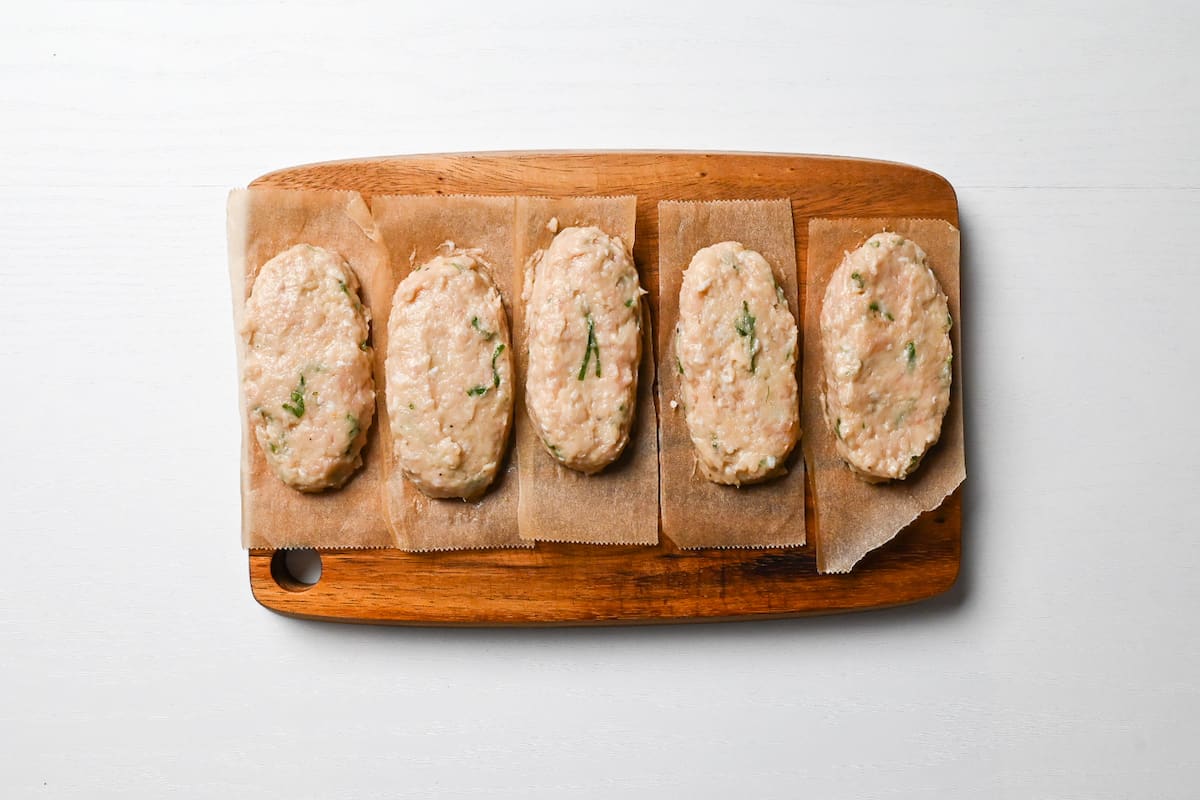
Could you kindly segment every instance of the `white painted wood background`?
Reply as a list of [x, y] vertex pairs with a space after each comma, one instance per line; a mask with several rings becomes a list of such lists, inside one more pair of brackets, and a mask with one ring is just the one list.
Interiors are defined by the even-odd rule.
[[[1198, 11], [1194, 3], [907, 2], [599, 4], [248, 2], [9, 3], [0, 32], [0, 486], [0, 794], [6, 797], [778, 797], [1194, 797], [1200, 778], [1200, 580], [1197, 399], [1200, 325]], [[958, 188], [963, 222], [969, 471], [964, 576], [952, 596], [904, 610], [772, 623], [641, 629], [526, 631], [387, 630], [287, 621], [254, 604], [238, 539], [238, 419], [223, 221], [225, 192], [275, 167], [344, 157], [480, 149], [663, 147], [834, 153], [905, 161], [941, 172]]]

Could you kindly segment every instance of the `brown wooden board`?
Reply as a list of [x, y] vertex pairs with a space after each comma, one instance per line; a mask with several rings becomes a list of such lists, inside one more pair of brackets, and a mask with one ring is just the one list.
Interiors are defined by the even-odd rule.
[[[807, 492], [808, 547], [775, 549], [681, 550], [664, 536], [657, 546], [597, 546], [539, 543], [534, 550], [513, 550], [407, 553], [395, 550], [323, 550], [321, 579], [306, 588], [289, 579], [275, 550], [249, 551], [250, 581], [255, 598], [269, 609], [299, 617], [369, 623], [435, 625], [535, 625], [645, 623], [784, 617], [892, 606], [929, 598], [951, 588], [958, 574], [961, 546], [962, 486], [936, 510], [920, 517], [889, 544], [866, 557], [850, 575], [818, 575], [815, 566], [813, 492]], [[257, 178], [252, 186], [357, 190], [369, 200], [374, 194], [638, 195], [634, 254], [655, 316], [658, 304], [657, 202], [664, 199], [689, 200], [791, 198], [800, 281], [800, 311], [805, 307], [808, 219], [814, 217], [932, 217], [958, 225], [957, 197], [947, 180], [933, 173], [906, 165], [858, 159], [793, 155], [680, 152], [518, 152], [422, 155], [336, 162], [289, 168]]]

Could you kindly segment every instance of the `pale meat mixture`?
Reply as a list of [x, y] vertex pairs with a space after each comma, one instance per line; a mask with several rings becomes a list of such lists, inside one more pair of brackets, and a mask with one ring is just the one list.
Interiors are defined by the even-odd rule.
[[511, 349], [507, 319], [500, 294], [476, 258], [465, 252], [436, 257], [409, 274], [396, 289], [389, 321], [386, 366], [387, 404], [394, 454], [406, 477], [429, 497], [472, 499], [481, 495], [494, 480], [505, 455], [513, 407]]
[[359, 300], [357, 276], [338, 254], [302, 243], [270, 259], [259, 272], [244, 310], [242, 333], [245, 344], [243, 386], [255, 436], [270, 467], [285, 484], [302, 491], [313, 492], [342, 485], [362, 463], [361, 454], [374, 413], [374, 387], [368, 333], [369, 313]]
[[686, 418], [701, 473], [712, 482], [735, 485], [758, 482], [785, 472], [784, 462], [799, 437], [798, 394], [796, 375], [797, 327], [783, 292], [764, 256], [735, 242], [722, 242], [698, 251], [684, 274], [679, 296], [679, 321], [675, 333], [675, 360]]
[[526, 327], [529, 351], [525, 398], [529, 416], [546, 449], [564, 466], [589, 474], [599, 471], [618, 457], [627, 444], [635, 411], [641, 343], [641, 298], [644, 293], [630, 252], [619, 237], [611, 237], [596, 227], [570, 227], [563, 229], [529, 269], [525, 281]]
[[871, 482], [905, 478], [917, 468], [926, 451], [937, 441], [948, 405], [952, 375], [951, 320], [946, 297], [926, 261], [926, 253], [914, 242], [894, 233], [878, 233], [845, 257], [832, 276], [825, 293], [820, 320], [825, 384], [824, 407], [826, 420], [835, 438], [837, 452], [855, 474]]

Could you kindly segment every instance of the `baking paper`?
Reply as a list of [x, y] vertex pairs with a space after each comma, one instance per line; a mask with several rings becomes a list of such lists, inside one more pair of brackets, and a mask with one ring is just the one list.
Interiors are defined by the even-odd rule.
[[[513, 296], [514, 202], [512, 197], [450, 196], [379, 196], [371, 199], [372, 214], [391, 258], [387, 278], [389, 305], [396, 286], [415, 268], [438, 255], [467, 251], [481, 261], [502, 297], [510, 320]], [[517, 459], [511, 444], [504, 464], [484, 496], [470, 502], [452, 498], [435, 499], [425, 496], [403, 475], [395, 456], [387, 415], [385, 367], [388, 334], [386, 320], [381, 319], [376, 334], [376, 385], [379, 396], [381, 446], [378, 455], [384, 466], [386, 507], [399, 549], [414, 551], [533, 546], [518, 536], [517, 513], [518, 496]]]
[[[867, 553], [887, 542], [922, 513], [936, 508], [965, 478], [962, 396], [959, 288], [959, 231], [943, 220], [889, 218], [812, 219], [809, 224], [804, 345], [803, 425], [806, 457], [813, 474], [817, 530], [816, 535], [818, 571], [825, 573], [847, 573]], [[860, 246], [868, 237], [883, 230], [899, 233], [913, 240], [926, 252], [929, 264], [947, 297], [952, 318], [953, 375], [950, 402], [939, 440], [924, 457], [917, 471], [905, 480], [871, 485], [853, 475], [836, 453], [833, 436], [825, 420], [822, 407], [824, 385], [819, 327], [820, 310], [827, 283], [846, 253]]]
[[237, 332], [239, 392], [242, 421], [242, 546], [249, 548], [368, 548], [392, 546], [393, 540], [381, 503], [382, 471], [379, 403], [362, 452], [363, 465], [344, 487], [319, 493], [302, 493], [282, 483], [270, 469], [255, 438], [240, 383], [244, 342], [241, 335], [244, 307], [261, 266], [277, 254], [297, 244], [305, 243], [336, 252], [350, 264], [360, 282], [361, 300], [371, 313], [371, 337], [385, 326], [387, 304], [387, 255], [366, 205], [359, 193], [342, 191], [312, 191], [255, 188], [231, 192], [228, 203], [228, 245], [235, 328]]
[[620, 457], [601, 472], [589, 476], [563, 467], [545, 450], [525, 409], [524, 378], [528, 356], [521, 291], [530, 259], [550, 245], [556, 231], [571, 226], [593, 225], [613, 236], [619, 236], [632, 252], [637, 201], [634, 196], [565, 198], [521, 197], [516, 199], [516, 258], [513, 331], [520, 380], [517, 396], [516, 425], [520, 485], [519, 522], [521, 537], [532, 540], [606, 544], [655, 544], [658, 539], [658, 468], [655, 412], [653, 400], [654, 360], [648, 304], [643, 304], [643, 351], [639, 371], [636, 412], [628, 444]]
[[674, 336], [679, 310], [679, 294], [684, 272], [698, 250], [722, 241], [737, 241], [763, 255], [774, 271], [777, 283], [783, 287], [790, 312], [798, 317], [798, 283], [791, 202], [785, 200], [689, 202], [664, 201], [659, 203], [659, 378], [661, 505], [663, 533], [683, 548], [797, 546], [805, 544], [804, 465], [799, 442], [785, 463], [788, 473], [762, 483], [737, 487], [712, 483], [700, 473], [687, 426], [678, 372], [674, 367]]

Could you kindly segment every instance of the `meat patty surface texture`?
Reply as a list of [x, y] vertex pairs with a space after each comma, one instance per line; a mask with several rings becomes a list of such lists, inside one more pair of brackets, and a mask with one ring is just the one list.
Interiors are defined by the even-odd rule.
[[643, 290], [628, 246], [618, 237], [611, 237], [597, 227], [568, 227], [559, 232], [527, 273], [524, 290], [528, 361], [525, 398], [529, 416], [546, 449], [564, 466], [587, 474], [598, 472], [617, 458], [627, 444], [635, 412], [639, 363], [642, 344], [641, 318]]
[[412, 272], [396, 287], [389, 322], [386, 360], [387, 404], [393, 451], [404, 475], [429, 497], [473, 499], [483, 494], [498, 474], [507, 448], [513, 408], [511, 347], [508, 322], [500, 294], [480, 262], [468, 253], [436, 257]]
[[361, 451], [373, 419], [375, 394], [369, 340], [369, 313], [359, 299], [359, 283], [352, 269], [337, 253], [301, 243], [273, 257], [259, 271], [244, 310], [242, 334], [245, 345], [243, 388], [255, 435], [270, 468], [286, 484], [301, 491], [314, 492], [343, 485], [361, 464]]
[[679, 320], [675, 334], [675, 353], [688, 428], [702, 475], [716, 483], [738, 485], [762, 481], [785, 472], [784, 462], [799, 437], [799, 410], [796, 374], [797, 325], [769, 263], [762, 255], [735, 242], [723, 242], [698, 250], [684, 274], [679, 297]]
[[873, 235], [855, 251], [847, 253], [827, 285], [820, 314], [824, 382], [823, 404], [826, 421], [835, 439], [836, 451], [854, 473], [870, 483], [904, 478], [916, 470], [928, 449], [938, 440], [949, 402], [952, 373], [951, 319], [946, 297], [926, 260], [926, 254], [917, 243], [898, 234], [884, 232]]

